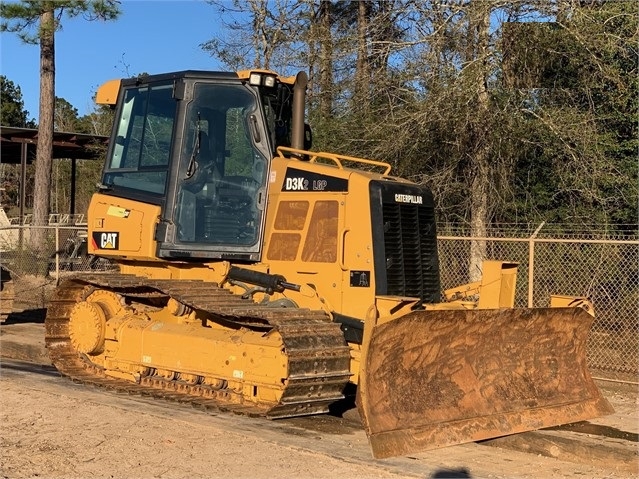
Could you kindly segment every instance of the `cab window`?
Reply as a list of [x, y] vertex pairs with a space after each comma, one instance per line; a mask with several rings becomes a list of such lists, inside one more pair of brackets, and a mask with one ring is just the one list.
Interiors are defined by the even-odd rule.
[[176, 102], [172, 97], [172, 84], [128, 88], [117, 120], [118, 128], [110, 160], [105, 171], [103, 183], [108, 186], [118, 186], [163, 195], [165, 192], [176, 110]]

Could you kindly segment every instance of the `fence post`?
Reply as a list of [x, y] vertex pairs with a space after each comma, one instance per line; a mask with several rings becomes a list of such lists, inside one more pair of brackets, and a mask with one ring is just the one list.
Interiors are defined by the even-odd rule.
[[528, 280], [528, 308], [533, 308], [534, 273], [534, 253], [535, 239], [540, 231], [543, 227], [545, 223], [544, 220], [532, 234], [529, 239], [529, 257]]
[[60, 262], [60, 254], [59, 256], [60, 249], [59, 229], [59, 225], [55, 225], [55, 270], [56, 286], [59, 286], [60, 272], [59, 268]]

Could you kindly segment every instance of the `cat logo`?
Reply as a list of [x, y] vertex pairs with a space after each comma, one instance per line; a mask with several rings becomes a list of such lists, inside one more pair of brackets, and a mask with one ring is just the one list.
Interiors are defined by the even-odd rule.
[[102, 249], [119, 250], [119, 232], [93, 232], [93, 239], [95, 244], [97, 248]]

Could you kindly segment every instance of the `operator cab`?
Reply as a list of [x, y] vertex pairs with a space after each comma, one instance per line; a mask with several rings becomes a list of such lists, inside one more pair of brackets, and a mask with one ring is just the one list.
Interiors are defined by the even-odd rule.
[[158, 246], [157, 256], [165, 258], [218, 258], [259, 260], [263, 235], [269, 164], [278, 146], [290, 146], [294, 79], [281, 79], [271, 72], [255, 72], [225, 73], [187, 71], [175, 73], [143, 77], [121, 81], [114, 127], [101, 184], [102, 193], [161, 206], [162, 215], [155, 236]]

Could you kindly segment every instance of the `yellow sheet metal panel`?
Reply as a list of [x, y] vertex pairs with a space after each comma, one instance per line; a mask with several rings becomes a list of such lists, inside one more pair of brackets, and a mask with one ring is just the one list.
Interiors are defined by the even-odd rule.
[[92, 198], [88, 213], [90, 220], [88, 226], [88, 250], [90, 254], [108, 257], [132, 258], [143, 260], [156, 261], [156, 242], [154, 238], [155, 228], [159, 220], [161, 212], [159, 206], [147, 204], [127, 199], [95, 193]]
[[275, 230], [302, 230], [306, 222], [309, 209], [309, 201], [286, 201], [284, 200], [279, 202], [274, 225]]
[[298, 233], [275, 232], [271, 234], [269, 246], [267, 253], [267, 259], [273, 261], [287, 261], [291, 262], [296, 260], [301, 240], [301, 235]]
[[501, 308], [510, 308], [514, 307], [515, 292], [516, 286], [516, 279], [518, 264], [510, 262], [489, 260], [482, 263], [482, 277], [479, 296], [478, 309]]
[[339, 208], [336, 200], [320, 201], [315, 202], [301, 257], [302, 262], [312, 262], [333, 263], [337, 262], [338, 233]]
[[121, 79], [117, 79], [115, 80], [111, 80], [105, 83], [98, 88], [96, 95], [96, 103], [106, 105], [115, 105], [117, 101], [118, 95], [120, 89]]

